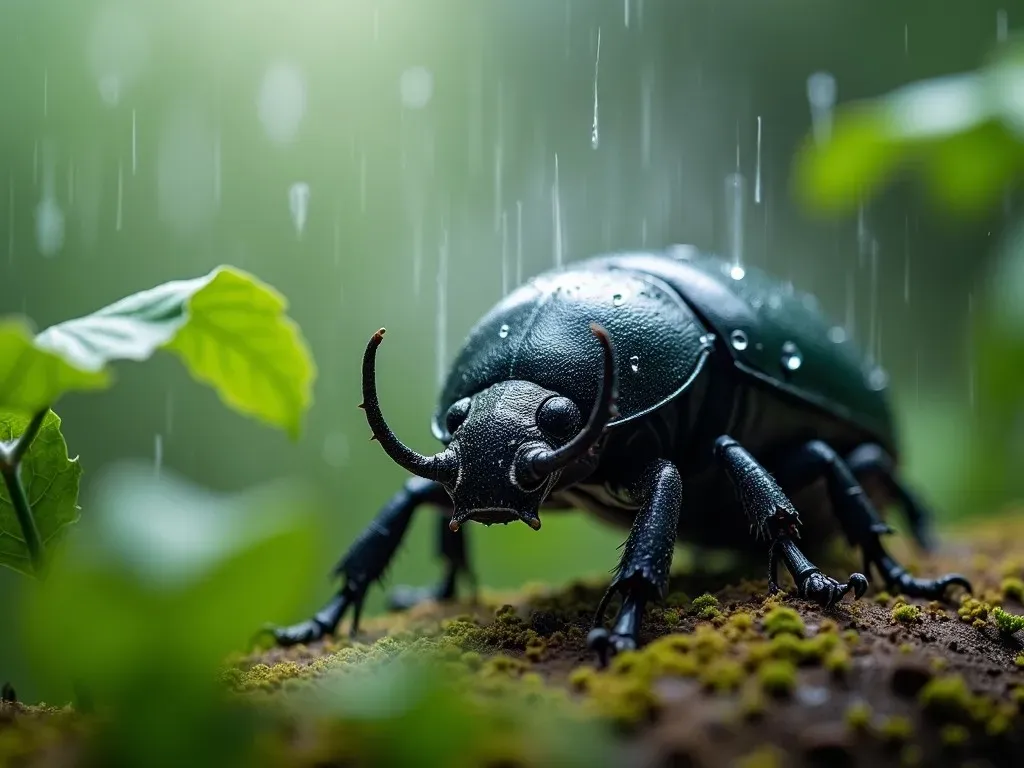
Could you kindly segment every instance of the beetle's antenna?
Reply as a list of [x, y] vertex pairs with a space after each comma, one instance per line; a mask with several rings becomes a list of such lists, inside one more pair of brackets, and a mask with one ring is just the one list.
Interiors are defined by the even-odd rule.
[[604, 327], [596, 323], [591, 323], [590, 329], [602, 345], [603, 353], [603, 375], [595, 404], [586, 425], [569, 443], [553, 451], [543, 451], [530, 457], [529, 463], [530, 471], [539, 479], [563, 468], [589, 451], [601, 436], [607, 423], [618, 413], [616, 408], [617, 390], [614, 352], [609, 335]]
[[395, 435], [387, 425], [380, 408], [376, 390], [375, 373], [376, 352], [386, 331], [381, 327], [371, 338], [364, 354], [362, 372], [363, 403], [358, 406], [364, 410], [374, 439], [378, 441], [392, 460], [410, 472], [426, 479], [442, 481], [454, 479], [455, 473], [451, 454], [445, 451], [433, 456], [425, 456], [404, 445]]

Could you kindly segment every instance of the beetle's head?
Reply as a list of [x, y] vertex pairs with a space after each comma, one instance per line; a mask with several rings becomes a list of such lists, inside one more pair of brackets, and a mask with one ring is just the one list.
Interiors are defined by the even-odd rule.
[[375, 355], [385, 330], [379, 330], [370, 341], [363, 359], [363, 407], [374, 436], [393, 460], [412, 473], [442, 483], [455, 504], [451, 528], [456, 531], [467, 519], [487, 524], [523, 521], [536, 530], [541, 527], [538, 510], [566, 467], [590, 454], [615, 411], [616, 393], [614, 355], [607, 332], [595, 323], [590, 328], [601, 344], [604, 358], [603, 377], [594, 407], [587, 420], [572, 400], [532, 383], [518, 380], [502, 382], [452, 404], [446, 415], [446, 426], [453, 439], [446, 448], [433, 456], [420, 455], [400, 442], [388, 427], [381, 413], [375, 389]]

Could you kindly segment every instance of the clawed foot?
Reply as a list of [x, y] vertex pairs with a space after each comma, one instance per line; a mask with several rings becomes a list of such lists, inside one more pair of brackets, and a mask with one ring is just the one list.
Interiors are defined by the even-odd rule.
[[283, 647], [314, 642], [332, 634], [345, 614], [351, 609], [352, 619], [349, 633], [351, 638], [357, 634], [360, 616], [365, 596], [365, 589], [357, 589], [347, 584], [338, 594], [310, 619], [287, 627], [266, 626], [259, 634], [270, 634], [278, 645]]
[[613, 633], [602, 627], [595, 627], [589, 634], [587, 640], [588, 649], [597, 654], [600, 665], [604, 668], [613, 656], [619, 652], [636, 649], [637, 645], [636, 639], [630, 635]]
[[889, 588], [909, 597], [917, 597], [936, 600], [944, 599], [947, 589], [952, 586], [958, 586], [964, 589], [969, 594], [973, 592], [970, 582], [963, 576], [959, 574], [948, 574], [935, 579], [920, 579], [912, 577], [908, 573], [904, 572], [889, 581]]
[[841, 583], [819, 571], [814, 571], [806, 576], [799, 586], [799, 593], [802, 598], [816, 602], [826, 609], [830, 609], [844, 597], [848, 592], [852, 591], [855, 599], [859, 599], [867, 590], [868, 582], [865, 576], [859, 573], [852, 573], [847, 583]]
[[321, 639], [327, 634], [327, 630], [313, 618], [299, 623], [285, 627], [278, 627], [270, 625], [266, 626], [260, 634], [267, 634], [273, 637], [277, 645], [285, 647], [301, 644], [307, 644]]

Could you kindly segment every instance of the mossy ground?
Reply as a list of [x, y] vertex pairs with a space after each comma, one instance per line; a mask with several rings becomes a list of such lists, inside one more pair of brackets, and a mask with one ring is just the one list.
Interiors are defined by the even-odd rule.
[[[666, 605], [649, 610], [640, 650], [619, 655], [607, 670], [597, 669], [584, 643], [603, 582], [579, 582], [562, 588], [528, 588], [513, 594], [482, 594], [475, 603], [425, 604], [407, 612], [368, 619], [358, 643], [340, 639], [286, 649], [260, 649], [233, 659], [223, 677], [230, 688], [247, 700], [274, 701], [315, 688], [321, 681], [368, 672], [371, 678], [397, 659], [426, 659], [481, 710], [502, 698], [569, 708], [578, 719], [600, 722], [618, 745], [617, 764], [644, 766], [721, 765], [1010, 765], [1024, 763], [1024, 652], [1014, 616], [1024, 613], [1024, 520], [1006, 518], [962, 531], [943, 531], [944, 551], [925, 561], [893, 539], [893, 548], [917, 575], [963, 572], [976, 586], [973, 598], [941, 604], [873, 591], [855, 604], [848, 599], [829, 613], [788, 593], [768, 599], [765, 580], [744, 580], [742, 570], [731, 574], [686, 573], [675, 576]], [[0, 754], [30, 756], [49, 742], [46, 731], [67, 720], [68, 714], [0, 704]], [[556, 765], [531, 745], [527, 736], [499, 727], [460, 755], [459, 765]], [[344, 745], [346, 729], [278, 739], [274, 752], [287, 765], [363, 764]], [[837, 578], [847, 575], [849, 562], [829, 567]], [[763, 564], [752, 564], [746, 575], [763, 573]]]

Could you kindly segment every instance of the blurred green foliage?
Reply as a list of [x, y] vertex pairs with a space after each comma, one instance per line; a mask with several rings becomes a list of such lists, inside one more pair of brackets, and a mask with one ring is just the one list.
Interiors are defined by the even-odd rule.
[[100, 748], [111, 765], [200, 766], [243, 764], [255, 721], [245, 730], [243, 716], [226, 702], [217, 684], [218, 671], [228, 653], [245, 646], [265, 619], [288, 611], [310, 591], [319, 576], [311, 566], [318, 541], [314, 496], [290, 486], [269, 486], [229, 498], [210, 494], [170, 475], [155, 479], [152, 467], [125, 465], [104, 474], [81, 527], [63, 543], [47, 577], [26, 591], [17, 626], [36, 671], [56, 697], [75, 683], [105, 722]]
[[[936, 205], [948, 212], [971, 215], [990, 210], [1024, 179], [1024, 39], [1001, 44], [979, 70], [910, 84], [879, 98], [848, 105], [839, 110], [831, 139], [821, 143], [808, 141], [797, 156], [795, 166], [796, 187], [806, 206], [834, 214], [851, 212], [881, 192], [901, 168], [911, 168], [921, 173]], [[1024, 459], [1024, 219], [1014, 223], [986, 277], [970, 319], [972, 418], [964, 424], [965, 439], [946, 453], [955, 459], [950, 466], [953, 478], [947, 489], [947, 504], [967, 515], [996, 510], [1003, 501], [1024, 495], [1024, 477], [1019, 469]]]

